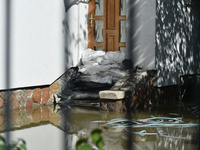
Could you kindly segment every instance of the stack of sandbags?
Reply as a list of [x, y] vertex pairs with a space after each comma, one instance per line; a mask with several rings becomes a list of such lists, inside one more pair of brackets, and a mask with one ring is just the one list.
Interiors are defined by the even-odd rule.
[[79, 66], [79, 72], [81, 72], [83, 74], [81, 79], [85, 81], [90, 81], [98, 83], [106, 83], [110, 84], [117, 81], [122, 75], [125, 72], [120, 70], [120, 66], [122, 62], [125, 58], [125, 53], [119, 51], [113, 52], [95, 51], [91, 49], [88, 49], [84, 51], [84, 52], [81, 59], [83, 65]]

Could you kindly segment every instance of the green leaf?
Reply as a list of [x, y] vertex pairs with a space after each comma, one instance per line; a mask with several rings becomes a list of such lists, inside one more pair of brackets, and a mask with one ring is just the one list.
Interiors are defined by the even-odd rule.
[[22, 150], [27, 150], [26, 147], [26, 145], [25, 144], [21, 144], [20, 147]]
[[92, 150], [92, 147], [87, 143], [83, 145], [77, 147], [76, 150]]
[[103, 150], [104, 145], [104, 141], [102, 137], [97, 143], [97, 148], [98, 146], [99, 150]]
[[87, 143], [88, 139], [84, 138], [82, 140], [81, 138], [78, 142], [77, 140], [76, 146], [79, 145], [83, 145], [81, 144]]
[[0, 136], [0, 141], [3, 141], [5, 144], [5, 140], [4, 137]]
[[97, 130], [92, 131], [91, 136], [93, 141], [100, 150], [103, 150], [104, 145], [104, 141], [102, 135], [101, 137], [101, 132], [103, 132], [99, 129], [95, 129]]
[[92, 150], [92, 147], [88, 144], [87, 139], [80, 139], [76, 144], [76, 150]]
[[21, 150], [20, 147], [17, 147], [17, 150]]
[[99, 129], [95, 129], [97, 130], [93, 130], [91, 134], [92, 139], [95, 144], [97, 145], [97, 142], [102, 138], [101, 135], [101, 130]]
[[0, 145], [0, 150], [5, 150], [5, 145]]

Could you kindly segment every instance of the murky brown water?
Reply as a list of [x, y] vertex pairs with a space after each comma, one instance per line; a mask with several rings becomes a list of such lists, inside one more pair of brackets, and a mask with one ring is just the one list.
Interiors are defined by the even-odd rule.
[[[197, 143], [196, 141], [198, 133], [198, 121], [195, 114], [195, 108], [191, 109], [191, 105], [186, 105], [182, 107], [178, 104], [169, 105], [160, 107], [155, 107], [151, 109], [145, 110], [144, 109], [135, 111], [131, 113], [131, 121], [122, 119], [127, 117], [126, 113], [114, 112], [100, 112], [98, 108], [69, 106], [69, 107], [49, 106], [37, 107], [34, 109], [22, 109], [13, 111], [13, 118], [12, 120], [14, 131], [11, 132], [13, 139], [22, 138], [26, 141], [28, 150], [35, 149], [40, 150], [49, 149], [47, 150], [64, 149], [62, 145], [65, 145], [64, 137], [66, 132], [68, 133], [67, 139], [69, 144], [67, 149], [75, 149], [75, 145], [78, 139], [90, 137], [91, 130], [98, 128], [102, 130], [102, 134], [105, 142], [105, 150], [123, 150], [127, 149], [128, 134], [127, 133], [127, 127], [132, 127], [133, 136], [132, 143], [135, 150], [197, 150]], [[1, 131], [3, 131], [4, 116], [2, 111], [0, 117]], [[148, 118], [150, 120], [143, 120]], [[65, 128], [66, 123], [67, 127]]]

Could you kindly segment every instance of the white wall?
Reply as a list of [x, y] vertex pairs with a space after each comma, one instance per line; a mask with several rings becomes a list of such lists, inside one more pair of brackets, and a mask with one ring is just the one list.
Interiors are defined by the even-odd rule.
[[[63, 0], [50, 1], [46, 0], [36, 0], [32, 1], [22, 0], [14, 0], [12, 3], [12, 12], [11, 48], [11, 88], [16, 88], [32, 86], [45, 85], [50, 84], [66, 71], [69, 67], [76, 66], [80, 58], [82, 53], [87, 47], [88, 32], [87, 25], [88, 3], [80, 3], [71, 5], [66, 13]], [[4, 40], [5, 36], [4, 32], [5, 28], [5, 0], [0, 0], [0, 49], [0, 90], [5, 89], [5, 49]]]
[[5, 0], [0, 0], [0, 89], [4, 88], [6, 86], [5, 83], [5, 72], [4, 74], [5, 70], [5, 49], [4, 51], [5, 45], [5, 38], [4, 40], [5, 36], [4, 37], [5, 33], [5, 13], [4, 15], [5, 9]]
[[134, 66], [139, 66], [143, 68], [144, 69], [155, 69], [155, 29], [156, 5], [156, 1], [154, 0], [127, 0], [127, 44], [128, 56], [133, 62]]
[[86, 50], [88, 46], [88, 29], [87, 24], [88, 4], [86, 3], [81, 3], [80, 1], [80, 3], [72, 5], [69, 10], [65, 13], [65, 19], [64, 23], [65, 31], [65, 61], [66, 59], [65, 63], [66, 69], [70, 67], [76, 66], [78, 63], [84, 50]]
[[[70, 5], [68, 12], [64, 12], [64, 4], [63, 0], [56, 1], [40, 0], [31, 1], [19, 0], [15, 0], [12, 4], [12, 30], [11, 69], [11, 88], [23, 87], [50, 84], [62, 74], [68, 67], [76, 66], [83, 52], [87, 47], [88, 31], [87, 27], [88, 21], [88, 4], [80, 2], [81, 3]], [[137, 0], [134, 4], [132, 0], [127, 0], [128, 5], [127, 12], [127, 27], [128, 31], [127, 40], [127, 49], [129, 49], [135, 66], [138, 65], [146, 69], [150, 69], [155, 68], [155, 0]], [[5, 88], [4, 80], [5, 78], [4, 73], [5, 68], [4, 59], [4, 50], [5, 50], [1, 44], [0, 57], [1, 64], [0, 65], [0, 90]], [[4, 1], [0, 0], [1, 20], [3, 19], [4, 15]], [[3, 43], [4, 36], [3, 33], [4, 27], [0, 26], [0, 42]], [[134, 10], [135, 14], [131, 14]]]
[[[52, 1], [46, 0], [36, 0], [32, 1], [22, 0], [13, 0], [11, 10], [12, 10], [11, 23], [12, 23], [11, 32], [11, 88], [23, 87], [50, 84], [63, 73], [65, 69], [64, 44], [64, 30], [62, 22], [64, 19], [64, 5], [63, 0]], [[4, 74], [5, 70], [5, 59], [4, 52], [5, 54], [4, 39], [5, 38], [4, 29], [5, 21], [3, 20], [5, 15], [4, 9], [5, 7], [4, 0], [0, 0], [0, 41], [0, 89], [5, 89], [5, 78]]]

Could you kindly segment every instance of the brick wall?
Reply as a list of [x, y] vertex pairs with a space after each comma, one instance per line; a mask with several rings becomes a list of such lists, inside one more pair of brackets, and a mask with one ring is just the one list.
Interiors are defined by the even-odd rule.
[[[9, 94], [10, 98], [11, 106], [12, 109], [17, 109], [25, 107], [30, 108], [28, 107], [33, 107], [34, 104], [38, 104], [43, 105], [51, 103], [55, 100], [54, 99], [53, 95], [57, 92], [61, 92], [65, 87], [73, 71], [73, 69], [72, 69], [68, 71], [67, 71], [60, 77], [54, 82], [50, 85], [49, 86], [45, 86], [30, 88], [24, 88], [20, 89], [10, 90], [8, 94]], [[5, 98], [6, 91], [0, 91], [0, 107], [1, 109], [4, 105], [6, 101]]]
[[52, 99], [50, 98], [51, 92], [50, 87], [39, 87], [35, 88], [30, 88], [24, 89], [10, 90], [9, 92], [5, 91], [1, 91], [0, 94], [0, 108], [2, 108], [6, 102], [6, 93], [9, 94], [9, 97], [11, 105], [11, 109], [12, 109], [27, 108], [33, 107], [34, 104], [37, 104], [44, 105], [48, 103], [52, 103]]

